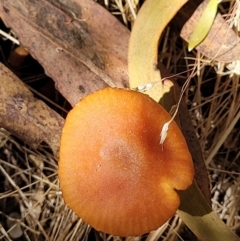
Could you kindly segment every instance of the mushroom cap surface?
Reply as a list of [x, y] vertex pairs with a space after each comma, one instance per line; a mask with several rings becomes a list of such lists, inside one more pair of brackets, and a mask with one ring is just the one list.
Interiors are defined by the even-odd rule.
[[106, 88], [95, 92], [82, 99], [68, 114], [61, 136], [59, 165], [58, 172], [62, 193], [65, 203], [81, 218], [97, 230], [120, 236], [130, 236], [141, 235], [158, 228], [174, 215], [180, 203], [179, 197], [175, 190], [183, 190], [192, 184], [194, 173], [193, 162], [183, 135], [175, 122], [170, 124], [163, 146], [160, 145], [160, 133], [163, 126], [171, 117], [162, 107], [147, 95], [130, 90], [114, 88]]

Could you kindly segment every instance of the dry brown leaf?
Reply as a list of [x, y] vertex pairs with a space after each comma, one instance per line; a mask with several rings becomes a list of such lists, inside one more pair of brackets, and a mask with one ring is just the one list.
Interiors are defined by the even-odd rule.
[[[213, 24], [208, 34], [201, 44], [196, 48], [202, 55], [206, 56], [211, 59], [221, 62], [228, 63], [239, 59], [240, 47], [240, 39], [229, 26], [224, 20], [221, 14], [217, 14]], [[194, 1], [189, 1], [180, 11], [176, 17], [173, 23], [176, 26], [178, 26], [178, 29], [181, 29], [181, 36], [187, 43], [189, 39], [204, 10], [208, 2], [208, 0], [202, 2], [198, 0]], [[191, 17], [189, 15], [193, 13]]]
[[34, 148], [35, 148], [42, 142], [49, 144], [55, 154], [57, 154], [59, 147], [60, 135], [63, 125], [64, 120], [55, 112], [44, 103], [34, 97], [32, 93], [28, 89], [7, 67], [0, 63], [0, 77], [1, 81], [0, 90], [0, 126], [6, 129]]
[[81, 98], [89, 93], [108, 85], [113, 86], [124, 87], [128, 86], [127, 57], [127, 50], [128, 46], [129, 32], [121, 23], [102, 7], [93, 1], [79, 0], [70, 0], [66, 1], [54, 0], [31, 1], [27, 0], [18, 1], [12, 0], [2, 0], [0, 4], [0, 15], [6, 24], [13, 29], [19, 38], [21, 43], [43, 66], [47, 74], [54, 79], [57, 88], [70, 103], [72, 105], [76, 104]]

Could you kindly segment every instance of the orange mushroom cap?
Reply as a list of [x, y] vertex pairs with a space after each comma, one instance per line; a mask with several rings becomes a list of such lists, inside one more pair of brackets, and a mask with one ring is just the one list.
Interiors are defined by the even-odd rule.
[[58, 172], [62, 194], [66, 204], [79, 216], [86, 222], [96, 229], [114, 235], [125, 236], [140, 235], [158, 228], [174, 215], [180, 203], [179, 197], [174, 189], [183, 190], [190, 186], [193, 180], [194, 170], [192, 159], [185, 140], [176, 123], [171, 123], [163, 147], [159, 144], [160, 140], [160, 133], [163, 126], [171, 117], [159, 104], [145, 94], [129, 90], [113, 88], [106, 88], [89, 95], [81, 100], [69, 113], [66, 119], [61, 138], [59, 167]]

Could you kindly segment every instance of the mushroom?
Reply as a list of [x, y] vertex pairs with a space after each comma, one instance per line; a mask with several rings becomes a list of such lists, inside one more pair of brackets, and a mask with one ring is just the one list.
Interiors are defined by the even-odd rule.
[[62, 133], [60, 147], [59, 167], [58, 172], [62, 193], [65, 203], [80, 217], [87, 223], [96, 229], [110, 234], [122, 236], [134, 236], [143, 234], [158, 228], [174, 215], [180, 203], [180, 199], [175, 190], [183, 190], [189, 187], [193, 182], [194, 170], [192, 159], [185, 140], [180, 130], [175, 122], [171, 123], [163, 147], [159, 144], [161, 127], [172, 117], [161, 106], [147, 95], [131, 90], [112, 88], [107, 88], [97, 91], [82, 99], [68, 114]]

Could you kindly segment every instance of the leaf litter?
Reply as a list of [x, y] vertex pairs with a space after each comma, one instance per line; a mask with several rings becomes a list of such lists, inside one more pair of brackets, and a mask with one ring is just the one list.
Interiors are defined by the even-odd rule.
[[[240, 84], [238, 72], [227, 70], [226, 65], [202, 56], [198, 52], [187, 53], [187, 45], [185, 45], [172, 30], [164, 39], [167, 43], [160, 51], [160, 58], [171, 73], [181, 73], [187, 66], [190, 70], [197, 60], [198, 68], [185, 92], [184, 99], [189, 108], [189, 112], [205, 158], [211, 181], [212, 207], [226, 224], [231, 226], [233, 230], [240, 233], [240, 150], [239, 145], [240, 141], [239, 130], [240, 95], [239, 96]], [[23, 233], [22, 240], [89, 240], [93, 238], [97, 240], [123, 240], [121, 237], [115, 237], [94, 231], [65, 206], [61, 197], [57, 176], [57, 159], [47, 150], [44, 143], [36, 150], [32, 149], [1, 127], [0, 132], [0, 166], [1, 170], [0, 178], [1, 182], [0, 203], [0, 239], [7, 240], [15, 240], [9, 235], [12, 228], [5, 225], [7, 219], [15, 221], [15, 225], [20, 223], [20, 228]], [[159, 229], [142, 237], [130, 237], [125, 240], [183, 240], [188, 239], [190, 234], [181, 232], [183, 224], [176, 215]], [[114, 14], [120, 16], [126, 25], [132, 24], [134, 20], [132, 9], [138, 10], [139, 5], [138, 1], [105, 0], [102, 4]], [[190, 74], [188, 73], [178, 75], [179, 81], [183, 84]], [[10, 217], [12, 212], [20, 213], [20, 218], [15, 219]], [[227, 13], [224, 7], [226, 16], [232, 16], [231, 12]], [[233, 1], [226, 1], [232, 7]]]

